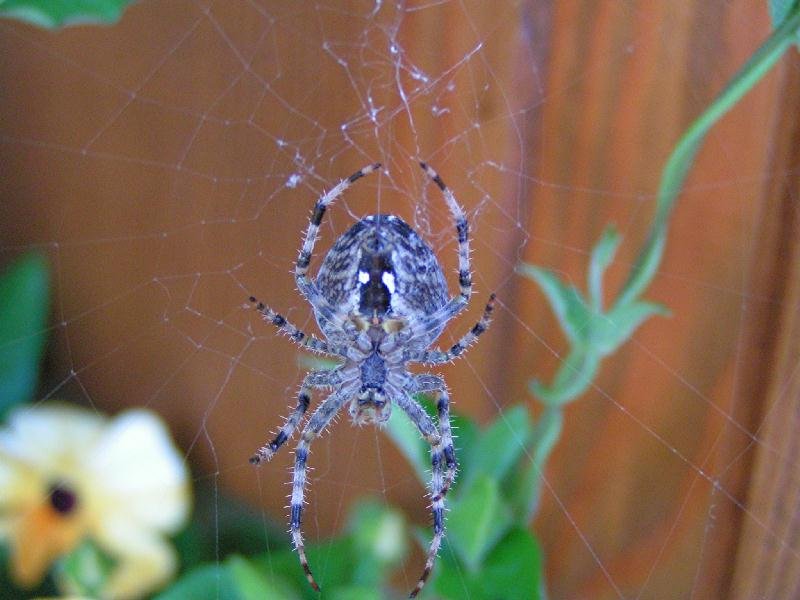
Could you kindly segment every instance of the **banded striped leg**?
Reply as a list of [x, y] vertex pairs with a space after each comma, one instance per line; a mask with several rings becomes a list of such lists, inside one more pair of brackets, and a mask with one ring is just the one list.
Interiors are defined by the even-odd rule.
[[474, 343], [481, 334], [485, 332], [491, 321], [491, 316], [494, 308], [495, 294], [491, 294], [480, 320], [455, 344], [448, 351], [443, 351], [439, 349], [427, 350], [415, 355], [409, 356], [406, 360], [416, 361], [433, 365], [446, 363], [460, 356], [470, 345]]
[[[406, 386], [407, 393], [393, 395], [391, 400], [402, 409], [416, 426], [425, 440], [431, 447], [433, 474], [435, 478], [437, 469], [441, 471], [441, 462], [443, 455], [448, 466], [448, 470], [452, 468], [453, 474], [446, 477], [445, 481], [452, 482], [456, 467], [447, 403], [447, 395], [445, 390], [444, 417], [446, 424], [444, 430], [441, 426], [443, 412], [439, 412], [440, 426], [439, 430], [425, 411], [409, 394], [421, 392], [444, 390], [446, 385], [439, 376], [424, 374], [411, 377]], [[434, 503], [439, 500], [436, 496], [435, 485], [431, 484]]]
[[337, 370], [325, 370], [323, 371], [313, 371], [307, 374], [300, 389], [297, 407], [289, 416], [272, 441], [258, 449], [250, 459], [251, 464], [257, 465], [269, 460], [291, 436], [303, 418], [310, 404], [310, 392], [313, 387], [326, 387], [338, 385], [340, 378]]
[[407, 343], [427, 335], [432, 331], [441, 330], [445, 324], [461, 312], [467, 305], [472, 293], [472, 280], [470, 270], [469, 228], [465, 213], [455, 198], [452, 192], [444, 183], [440, 176], [426, 163], [420, 161], [420, 165], [442, 192], [452, 215], [455, 220], [458, 243], [458, 254], [460, 294], [452, 298], [442, 307], [433, 313], [402, 330], [400, 338], [402, 342]]
[[403, 410], [418, 429], [425, 441], [432, 446], [437, 446], [441, 444], [441, 437], [436, 427], [431, 419], [425, 411], [409, 394], [413, 394], [419, 391], [416, 377], [407, 373], [404, 385], [407, 393], [391, 393], [391, 399], [397, 406]]
[[343, 356], [343, 350], [338, 348], [332, 348], [327, 342], [320, 339], [313, 335], [309, 335], [305, 333], [288, 321], [283, 316], [261, 302], [257, 298], [250, 296], [249, 301], [254, 304], [257, 311], [260, 312], [264, 320], [270, 322], [277, 327], [279, 331], [286, 334], [289, 338], [300, 346], [314, 352], [336, 356]]
[[442, 449], [446, 467], [444, 478], [444, 485], [442, 489], [442, 496], [446, 495], [453, 483], [458, 465], [456, 460], [449, 411], [449, 397], [445, 382], [440, 376], [429, 374], [421, 374], [414, 377], [415, 381], [415, 393], [422, 393], [437, 392], [439, 397], [437, 403], [438, 423]]
[[469, 300], [472, 292], [472, 280], [470, 270], [469, 228], [465, 213], [452, 192], [445, 184], [437, 172], [424, 162], [420, 162], [420, 166], [440, 189], [455, 221], [458, 243], [458, 256], [460, 297], [450, 301], [466, 305]]
[[323, 196], [316, 202], [302, 246], [295, 266], [295, 276], [297, 284], [301, 292], [306, 295], [313, 290], [312, 283], [307, 276], [311, 258], [323, 217], [328, 206], [357, 180], [380, 168], [381, 163], [375, 163], [360, 170], [343, 180]]
[[[444, 532], [444, 510], [446, 478], [442, 475], [442, 461], [452, 462], [454, 473], [455, 461], [449, 423], [449, 417], [445, 416], [449, 441], [449, 450], [445, 452], [443, 435], [436, 428], [432, 421], [419, 404], [406, 394], [394, 395], [392, 400], [405, 412], [417, 427], [423, 437], [431, 445], [431, 460], [432, 468], [431, 483], [432, 513], [434, 534], [429, 548], [425, 566], [422, 574], [415, 587], [410, 594], [411, 599], [416, 597], [426, 582], [431, 572]], [[405, 388], [408, 393], [441, 389], [444, 385], [440, 378], [432, 375], [415, 376]]]
[[301, 528], [306, 477], [306, 465], [311, 442], [323, 431], [348, 400], [352, 397], [356, 390], [351, 387], [347, 387], [330, 395], [312, 415], [302, 434], [296, 449], [291, 500], [291, 515], [290, 526], [292, 538], [302, 567], [311, 586], [316, 592], [321, 590], [313, 576], [305, 552]]
[[[437, 391], [439, 395], [437, 406], [439, 425], [439, 443], [431, 445], [432, 474], [431, 487], [431, 506], [433, 521], [433, 536], [429, 547], [423, 572], [409, 597], [415, 598], [427, 582], [436, 559], [444, 533], [444, 516], [446, 495], [454, 480], [457, 468], [455, 453], [449, 416], [449, 399], [444, 381], [438, 376], [427, 374], [415, 376], [415, 392], [426, 392]], [[443, 476], [441, 463], [444, 458], [446, 468]]]

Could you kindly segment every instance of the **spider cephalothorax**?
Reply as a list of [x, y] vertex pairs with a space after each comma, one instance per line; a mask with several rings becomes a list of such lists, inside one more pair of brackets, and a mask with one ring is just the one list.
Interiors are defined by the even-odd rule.
[[[449, 417], [449, 399], [443, 378], [432, 374], [411, 374], [406, 367], [407, 363], [443, 364], [460, 355], [488, 326], [494, 299], [492, 294], [480, 321], [450, 350], [428, 349], [440, 335], [445, 325], [467, 305], [472, 289], [469, 261], [469, 235], [465, 214], [439, 176], [423, 162], [421, 166], [441, 190], [455, 221], [458, 243], [460, 294], [450, 298], [442, 269], [430, 246], [403, 220], [393, 215], [371, 215], [360, 220], [337, 240], [324, 259], [315, 281], [306, 276], [319, 227], [328, 205], [354, 182], [381, 167], [378, 163], [362, 169], [340, 183], [317, 201], [295, 269], [297, 287], [312, 307], [325, 341], [305, 334], [273, 310], [251, 297], [261, 314], [305, 348], [341, 359], [342, 363], [330, 371], [312, 371], [306, 375], [299, 394], [298, 404], [272, 441], [259, 449], [250, 461], [257, 464], [272, 457], [298, 427], [309, 407], [311, 388], [334, 388], [333, 393], [316, 409], [303, 430], [296, 452], [291, 504], [291, 532], [300, 561], [311, 585], [318, 590], [305, 555], [301, 527], [308, 447], [346, 404], [354, 424], [384, 424], [389, 418], [393, 403], [407, 414], [430, 445], [432, 466], [431, 494], [434, 535], [429, 548], [425, 568], [411, 595], [416, 597], [429, 576], [444, 533], [444, 498], [454, 479], [457, 467]], [[434, 422], [412, 396], [423, 392], [437, 396], [438, 423]]]

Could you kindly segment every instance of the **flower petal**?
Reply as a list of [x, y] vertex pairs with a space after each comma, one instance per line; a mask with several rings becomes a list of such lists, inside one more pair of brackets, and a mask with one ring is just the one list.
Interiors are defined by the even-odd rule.
[[92, 507], [101, 519], [112, 513], [116, 522], [128, 521], [131, 527], [141, 527], [170, 532], [180, 527], [188, 516], [190, 500], [188, 471], [181, 455], [174, 445], [164, 424], [155, 414], [145, 410], [137, 409], [122, 414], [113, 420], [94, 448], [86, 466], [92, 473], [90, 480], [93, 487], [92, 497], [102, 504]]
[[97, 541], [106, 548], [118, 562], [107, 583], [104, 596], [122, 600], [141, 597], [166, 582], [177, 568], [177, 559], [173, 547], [158, 535], [147, 531], [130, 527], [128, 523], [117, 521], [107, 521]]
[[48, 472], [55, 471], [67, 464], [71, 469], [93, 445], [100, 436], [107, 422], [104, 417], [86, 410], [61, 404], [25, 407], [14, 411], [9, 418], [7, 427], [0, 431], [0, 453], [34, 466]]
[[[0, 448], [0, 515], [6, 516], [18, 511], [24, 510], [40, 502], [44, 485], [41, 475], [27, 464], [9, 456]], [[0, 538], [4, 537], [0, 531]]]

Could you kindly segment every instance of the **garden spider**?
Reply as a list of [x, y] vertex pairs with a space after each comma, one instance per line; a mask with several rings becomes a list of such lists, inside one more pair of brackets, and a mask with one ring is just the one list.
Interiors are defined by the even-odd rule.
[[[291, 498], [291, 535], [302, 566], [311, 586], [319, 591], [306, 557], [301, 529], [307, 461], [310, 445], [347, 403], [354, 424], [386, 424], [393, 403], [406, 413], [431, 448], [431, 503], [433, 531], [424, 570], [410, 597], [418, 595], [431, 572], [444, 532], [445, 497], [455, 477], [457, 467], [449, 416], [449, 401], [445, 382], [439, 375], [410, 373], [405, 366], [412, 361], [436, 366], [457, 358], [488, 327], [495, 297], [492, 293], [480, 321], [449, 350], [429, 349], [447, 323], [466, 307], [473, 289], [470, 271], [468, 225], [465, 213], [437, 173], [423, 162], [419, 164], [441, 191], [455, 222], [458, 241], [459, 295], [449, 298], [443, 271], [430, 246], [408, 225], [395, 215], [371, 215], [360, 220], [338, 239], [325, 257], [315, 281], [308, 277], [309, 264], [325, 209], [354, 182], [381, 167], [377, 163], [359, 170], [317, 200], [294, 271], [299, 291], [311, 305], [325, 340], [306, 334], [252, 296], [250, 300], [264, 317], [303, 348], [342, 359], [342, 363], [332, 370], [310, 371], [301, 386], [297, 405], [273, 440], [259, 449], [250, 460], [254, 465], [270, 459], [295, 431], [309, 407], [311, 388], [333, 389], [332, 393], [312, 414], [296, 447]], [[420, 392], [437, 395], [438, 426], [412, 396]]]

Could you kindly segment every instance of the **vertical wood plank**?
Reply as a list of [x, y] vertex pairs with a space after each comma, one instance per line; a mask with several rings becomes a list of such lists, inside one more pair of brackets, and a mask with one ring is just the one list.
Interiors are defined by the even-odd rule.
[[[564, 435], [546, 472], [549, 488], [537, 526], [548, 552], [548, 575], [554, 597], [674, 597], [719, 598], [729, 589], [739, 528], [753, 519], [746, 500], [749, 475], [747, 456], [736, 458], [749, 445], [768, 446], [755, 427], [762, 394], [763, 344], [770, 346], [772, 303], [782, 301], [773, 266], [782, 236], [780, 211], [772, 210], [776, 190], [758, 183], [760, 175], [794, 163], [775, 154], [774, 147], [792, 135], [783, 128], [776, 142], [771, 131], [772, 115], [783, 109], [781, 79], [771, 76], [710, 134], [676, 210], [662, 272], [646, 296], [669, 305], [674, 317], [652, 320], [602, 368], [596, 387], [567, 410]], [[625, 275], [644, 236], [662, 165], [678, 136], [770, 31], [764, 7], [746, 3], [686, 2], [629, 10], [615, 3], [555, 4], [547, 90], [568, 90], [543, 105], [542, 161], [531, 194], [530, 241], [524, 259], [552, 269], [584, 290], [588, 252], [606, 222], [616, 221], [626, 240], [610, 273], [612, 290]], [[566, 348], [537, 289], [521, 284], [512, 310], [524, 327], [516, 329], [513, 351], [511, 397], [520, 397], [531, 374], [552, 374]], [[741, 174], [744, 183], [701, 191], [712, 182], [730, 181]]]
[[[780, 302], [773, 310], [770, 340], [761, 347], [770, 357], [763, 375], [763, 393], [754, 430], [761, 442], [756, 448], [748, 448], [752, 463], [752, 473], [748, 487], [747, 500], [748, 516], [744, 518], [738, 539], [729, 597], [739, 599], [759, 597], [788, 599], [800, 596], [800, 511], [800, 437], [797, 432], [800, 418], [800, 280], [797, 275], [800, 271], [800, 208], [796, 177], [778, 177], [767, 192], [775, 199], [774, 214], [780, 223], [778, 235], [774, 237], [769, 254], [773, 262], [771, 283]], [[800, 159], [797, 109], [800, 99], [797, 56], [783, 71], [782, 99], [775, 123], [774, 137], [776, 162], [795, 166]]]

